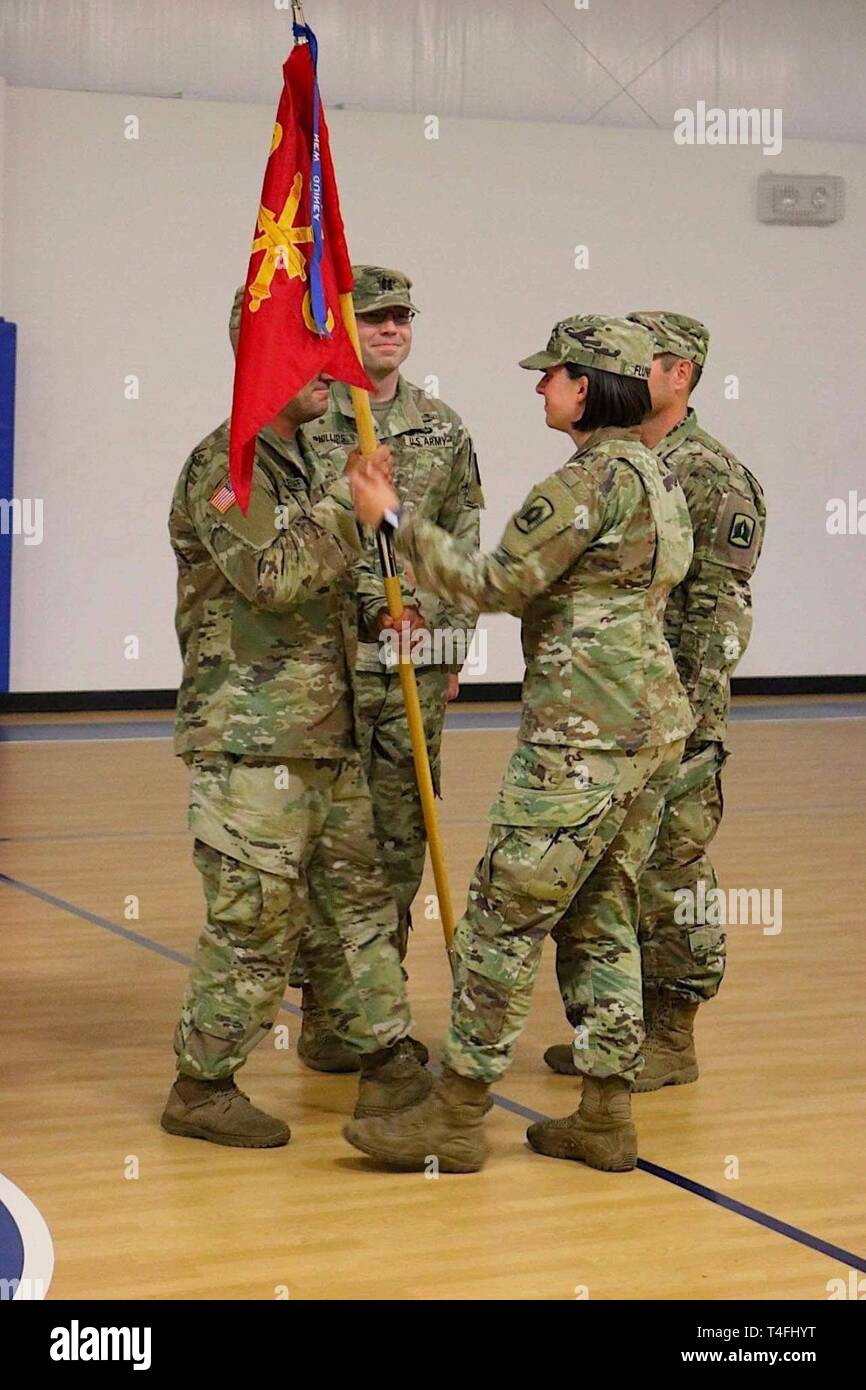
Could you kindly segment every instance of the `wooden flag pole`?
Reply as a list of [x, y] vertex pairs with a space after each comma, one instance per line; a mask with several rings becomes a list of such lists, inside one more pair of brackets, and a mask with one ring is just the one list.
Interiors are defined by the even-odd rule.
[[[416, 776], [438, 898], [439, 912], [450, 962], [455, 925], [435, 802], [435, 797], [414, 669], [407, 643], [400, 640], [399, 674], [411, 740]], [[383, 527], [377, 531], [377, 540], [389, 613], [395, 622], [399, 622], [404, 610], [391, 537]], [[362, 389], [350, 387], [361, 453], [366, 455], [372, 453], [378, 445], [368, 393]], [[360, 360], [361, 353], [351, 292], [339, 296], [343, 321]]]

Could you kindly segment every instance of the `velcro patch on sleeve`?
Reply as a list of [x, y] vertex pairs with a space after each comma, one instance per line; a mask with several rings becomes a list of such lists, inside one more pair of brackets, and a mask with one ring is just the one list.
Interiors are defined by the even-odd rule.
[[541, 493], [533, 494], [520, 513], [515, 516], [514, 521], [515, 526], [522, 534], [527, 535], [534, 531], [553, 515], [555, 510], [554, 505], [548, 497]]
[[514, 556], [525, 555], [542, 547], [563, 531], [573, 526], [586, 530], [586, 507], [580, 504], [586, 495], [582, 489], [573, 489], [565, 484], [559, 476], [554, 474], [539, 483], [528, 496], [519, 512], [512, 517], [503, 536], [504, 548]]
[[723, 499], [718, 511], [709, 550], [709, 558], [726, 567], [750, 574], [754, 571], [760, 550], [761, 524], [754, 502], [742, 493], [730, 490]]
[[468, 499], [471, 504], [484, 507], [484, 500], [479, 465], [477, 455], [473, 446], [471, 453], [471, 474], [468, 492]]
[[226, 513], [230, 508], [236, 504], [236, 499], [230, 479], [226, 477], [222, 484], [218, 487], [209, 499], [209, 505], [222, 515]]
[[253, 484], [248, 511], [245, 517], [239, 506], [231, 506], [218, 518], [211, 513], [213, 526], [223, 528], [254, 549], [259, 550], [271, 544], [281, 534], [287, 531], [303, 510], [289, 496], [282, 506], [268, 486], [264, 485], [258, 474], [254, 473]]

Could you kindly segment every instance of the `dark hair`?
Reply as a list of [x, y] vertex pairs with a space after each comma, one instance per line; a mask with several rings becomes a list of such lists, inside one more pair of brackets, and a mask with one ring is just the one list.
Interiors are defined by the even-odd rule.
[[588, 384], [584, 411], [580, 419], [573, 426], [582, 431], [592, 431], [599, 428], [612, 426], [631, 427], [639, 424], [650, 411], [652, 402], [647, 381], [589, 367], [566, 363], [566, 370], [573, 381], [586, 376]]
[[[698, 363], [691, 359], [684, 359], [690, 361], [692, 369], [688, 394], [692, 393], [700, 381], [702, 373], [702, 367]], [[668, 374], [678, 360], [684, 360], [672, 353], [664, 353], [660, 355], [663, 370]]]

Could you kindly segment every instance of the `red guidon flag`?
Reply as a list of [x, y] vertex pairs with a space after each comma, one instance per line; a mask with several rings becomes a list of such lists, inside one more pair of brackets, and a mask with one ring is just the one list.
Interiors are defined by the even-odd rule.
[[256, 435], [308, 381], [323, 371], [342, 381], [366, 389], [371, 388], [342, 321], [338, 295], [352, 292], [353, 279], [331, 158], [327, 128], [318, 93], [315, 37], [307, 26], [296, 26], [295, 33], [308, 41], [297, 43], [283, 67], [284, 81], [272, 137], [245, 286], [236, 363], [230, 429], [230, 479], [235, 498], [245, 515], [249, 501]]

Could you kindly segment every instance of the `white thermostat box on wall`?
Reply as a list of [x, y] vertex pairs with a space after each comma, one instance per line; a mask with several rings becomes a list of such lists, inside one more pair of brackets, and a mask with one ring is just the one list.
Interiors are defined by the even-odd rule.
[[844, 180], [838, 176], [803, 175], [767, 173], [758, 178], [758, 219], [764, 222], [775, 223], [820, 225], [829, 224], [842, 218], [844, 210]]

